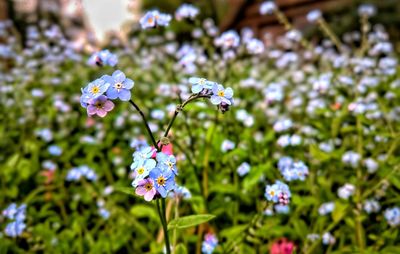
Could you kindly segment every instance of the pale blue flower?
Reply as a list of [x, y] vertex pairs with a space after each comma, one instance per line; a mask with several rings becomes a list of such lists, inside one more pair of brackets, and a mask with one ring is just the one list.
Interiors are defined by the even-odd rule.
[[228, 105], [232, 105], [233, 90], [230, 88], [229, 87], [225, 89], [222, 85], [218, 84], [214, 84], [212, 88], [213, 95], [211, 96], [210, 100], [212, 104], [217, 105], [224, 103]]
[[189, 83], [193, 84], [192, 85], [191, 91], [194, 93], [199, 93], [204, 89], [212, 89], [215, 82], [209, 81], [207, 79], [195, 77], [191, 77], [190, 79], [189, 77]]

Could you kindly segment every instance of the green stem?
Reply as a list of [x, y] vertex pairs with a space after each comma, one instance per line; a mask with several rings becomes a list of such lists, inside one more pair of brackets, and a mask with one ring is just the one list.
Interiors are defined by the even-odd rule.
[[147, 120], [144, 114], [138, 106], [137, 103], [136, 105], [132, 99], [128, 102], [130, 102], [134, 108], [138, 111], [141, 116], [146, 128], [149, 135], [155, 148], [158, 150], [161, 150], [158, 147], [157, 143], [152, 132], [150, 128]]
[[[167, 225], [166, 216], [165, 203], [165, 199], [163, 198], [156, 200], [157, 208], [162, 225], [164, 235], [166, 252], [167, 254], [171, 254], [171, 250], [169, 241]], [[161, 202], [161, 206], [160, 204]]]

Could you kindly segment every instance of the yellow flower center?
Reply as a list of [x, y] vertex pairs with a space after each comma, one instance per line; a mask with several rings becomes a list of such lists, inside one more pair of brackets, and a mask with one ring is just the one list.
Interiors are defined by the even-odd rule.
[[223, 97], [224, 97], [225, 94], [224, 91], [220, 90], [222, 91], [218, 91], [218, 96]]
[[153, 187], [151, 183], [146, 183], [144, 187], [145, 187], [146, 191], [148, 191], [152, 190]]
[[95, 86], [91, 88], [91, 92], [94, 94], [100, 93], [99, 92], [100, 90], [98, 86]]
[[273, 196], [275, 195], [275, 192], [274, 191], [270, 191], [270, 195]]
[[166, 179], [162, 176], [161, 176], [157, 178], [157, 184], [161, 186], [164, 186], [166, 182]]
[[147, 22], [148, 22], [148, 24], [154, 23], [153, 22], [153, 18], [149, 18]]
[[145, 169], [144, 167], [140, 167], [137, 171], [139, 175], [142, 175], [144, 173]]
[[199, 84], [204, 84], [206, 80], [207, 79], [202, 78], [199, 80]]

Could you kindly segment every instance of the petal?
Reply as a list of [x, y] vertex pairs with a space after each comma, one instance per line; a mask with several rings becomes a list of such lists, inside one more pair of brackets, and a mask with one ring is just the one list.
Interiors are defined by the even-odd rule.
[[151, 201], [154, 197], [156, 193], [156, 191], [153, 187], [153, 189], [147, 192], [146, 193], [144, 196], [145, 201]]
[[217, 105], [219, 105], [221, 102], [221, 98], [218, 96], [214, 95], [212, 96], [211, 96], [210, 100], [212, 104]]
[[218, 84], [214, 83], [216, 84], [213, 84], [212, 90], [213, 94], [217, 94], [219, 90], [218, 89]]
[[194, 85], [193, 85], [191, 89], [192, 93], [198, 93], [202, 91], [203, 87], [202, 85], [198, 84]]
[[126, 89], [132, 89], [134, 86], [134, 81], [130, 79], [125, 79], [124, 83], [123, 81], [123, 85], [124, 85]]
[[126, 89], [122, 89], [121, 91], [120, 89], [119, 96], [119, 97], [121, 101], [129, 101], [131, 97], [131, 93], [130, 91]]
[[107, 115], [107, 111], [103, 109], [97, 109], [97, 110], [96, 114], [101, 117], [105, 117]]
[[193, 84], [197, 84], [199, 82], [199, 78], [195, 77], [191, 77], [190, 79], [189, 77], [189, 83]]
[[87, 110], [87, 112], [89, 115], [93, 115], [97, 113], [96, 112], [97, 108], [93, 105], [88, 105]]
[[114, 107], [114, 103], [108, 100], [108, 101], [105, 102], [103, 108], [103, 109], [107, 111], [107, 112], [112, 110]]
[[228, 88], [225, 89], [225, 97], [229, 99], [232, 98], [233, 94], [233, 90], [232, 89], [228, 87]]
[[126, 78], [125, 74], [121, 71], [120, 70], [116, 70], [112, 75], [113, 78], [115, 82], [118, 82], [122, 83], [124, 82]]
[[144, 187], [140, 186], [138, 188], [137, 186], [135, 193], [140, 196], [141, 196], [145, 195], [147, 191], [146, 190]]
[[160, 186], [157, 190], [162, 197], [165, 198], [167, 194], [167, 192], [165, 188], [161, 186], [161, 188]]
[[146, 161], [144, 167], [150, 170], [151, 169], [153, 169], [156, 165], [156, 161], [152, 159], [150, 159]]

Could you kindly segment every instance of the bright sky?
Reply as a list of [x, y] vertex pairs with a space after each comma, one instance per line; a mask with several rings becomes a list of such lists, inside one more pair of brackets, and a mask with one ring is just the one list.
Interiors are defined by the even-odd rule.
[[87, 16], [88, 21], [96, 34], [96, 36], [99, 40], [103, 39], [106, 32], [110, 30], [120, 30], [121, 25], [126, 21], [133, 19], [133, 15], [128, 9], [128, 4], [131, 0], [83, 0], [83, 6]]

